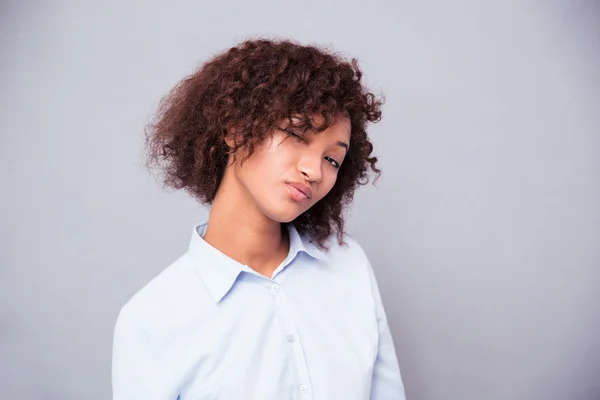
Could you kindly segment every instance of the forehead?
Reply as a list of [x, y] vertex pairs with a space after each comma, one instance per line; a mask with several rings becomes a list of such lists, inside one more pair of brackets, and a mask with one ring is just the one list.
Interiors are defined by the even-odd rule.
[[350, 119], [346, 116], [340, 116], [335, 120], [333, 124], [329, 126], [326, 130], [329, 136], [334, 137], [338, 141], [342, 141], [348, 144], [350, 140], [351, 134], [351, 128]]
[[340, 114], [330, 117], [328, 122], [329, 124], [324, 130], [325, 119], [322, 115], [318, 114], [304, 116], [300, 115], [294, 115], [288, 118], [288, 122], [293, 126], [305, 129], [310, 132], [314, 133], [327, 132], [327, 136], [336, 135], [338, 140], [343, 139], [350, 140], [351, 128], [350, 118], [346, 114], [340, 113]]

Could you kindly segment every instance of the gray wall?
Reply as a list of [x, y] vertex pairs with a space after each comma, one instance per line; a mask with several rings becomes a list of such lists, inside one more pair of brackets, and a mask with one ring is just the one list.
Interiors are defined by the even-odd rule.
[[144, 284], [185, 250], [192, 224], [206, 217], [207, 211], [182, 194], [164, 193], [141, 166], [142, 130], [162, 94], [208, 56], [251, 34], [278, 34], [330, 45], [360, 58], [370, 84], [387, 96], [384, 120], [371, 131], [385, 173], [376, 187], [366, 187], [358, 193], [350, 221], [351, 230], [367, 250], [378, 274], [410, 400], [554, 399], [583, 400], [600, 399], [600, 9], [598, 2], [474, 1], [470, 2], [332, 1], [175, 2], [111, 1], [73, 1], [3, 3], [0, 7], [0, 190], [0, 388], [5, 399], [109, 399], [112, 331], [119, 307]]

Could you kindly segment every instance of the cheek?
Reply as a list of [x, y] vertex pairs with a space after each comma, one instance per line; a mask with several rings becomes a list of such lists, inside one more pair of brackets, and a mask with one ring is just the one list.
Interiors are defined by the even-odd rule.
[[324, 178], [321, 185], [319, 196], [319, 200], [326, 196], [336, 184], [338, 175], [335, 171], [330, 173], [324, 173], [323, 178], [324, 176]]
[[253, 188], [260, 191], [264, 190], [263, 185], [269, 183], [273, 174], [273, 168], [271, 168], [263, 162], [256, 162], [260, 160], [255, 160], [255, 162], [249, 162], [242, 167], [241, 171], [244, 178], [245, 182]]
[[283, 179], [282, 171], [285, 171], [286, 166], [285, 159], [281, 157], [281, 153], [276, 152], [269, 149], [263, 149], [263, 151], [256, 151], [239, 169], [240, 174], [247, 185], [251, 187], [251, 190], [256, 190], [259, 194], [264, 192], [279, 180]]

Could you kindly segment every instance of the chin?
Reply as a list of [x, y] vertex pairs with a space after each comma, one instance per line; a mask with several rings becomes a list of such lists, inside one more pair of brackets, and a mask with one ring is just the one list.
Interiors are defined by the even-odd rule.
[[266, 215], [271, 219], [280, 223], [288, 223], [294, 220], [306, 210], [301, 210], [297, 207], [292, 207], [288, 206], [286, 207], [280, 207], [277, 209], [272, 208], [269, 210], [264, 210]]
[[280, 223], [289, 223], [296, 219], [300, 214], [296, 213], [275, 213], [269, 216], [272, 219]]

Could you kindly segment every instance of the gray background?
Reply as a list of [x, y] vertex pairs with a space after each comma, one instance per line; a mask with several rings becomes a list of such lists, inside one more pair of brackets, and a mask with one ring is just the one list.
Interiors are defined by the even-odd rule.
[[369, 84], [387, 97], [384, 120], [371, 131], [384, 174], [376, 187], [367, 186], [358, 193], [350, 221], [351, 232], [362, 243], [376, 269], [391, 324], [409, 400], [556, 399], [600, 399], [600, 11], [598, 2], [462, 1], [455, 2], [311, 1], [294, 2], [258, 0], [250, 2], [184, 2], [106, 1], [3, 2], [1, 6], [0, 101], [0, 235], [0, 388], [4, 399], [109, 399], [112, 332], [119, 308], [132, 294], [185, 250], [193, 224], [205, 218], [208, 212], [183, 194], [164, 192], [142, 166], [142, 129], [162, 95], [204, 59], [246, 37], [258, 34], [291, 36], [303, 42], [330, 45], [361, 60]]

